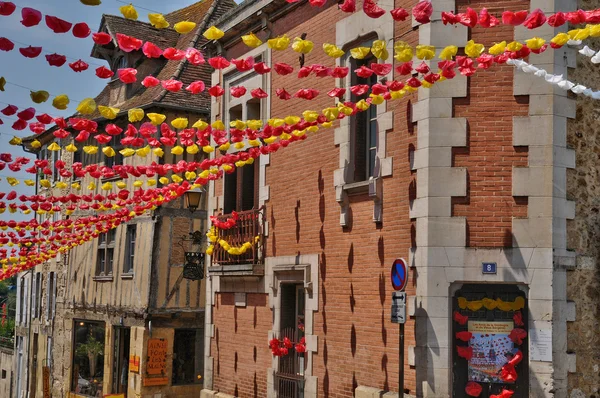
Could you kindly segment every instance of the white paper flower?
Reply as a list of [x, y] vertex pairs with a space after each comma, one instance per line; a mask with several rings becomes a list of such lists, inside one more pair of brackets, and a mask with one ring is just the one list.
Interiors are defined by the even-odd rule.
[[591, 57], [595, 55], [596, 53], [595, 51], [591, 49], [586, 45], [583, 48], [579, 50], [579, 53], [588, 57]]

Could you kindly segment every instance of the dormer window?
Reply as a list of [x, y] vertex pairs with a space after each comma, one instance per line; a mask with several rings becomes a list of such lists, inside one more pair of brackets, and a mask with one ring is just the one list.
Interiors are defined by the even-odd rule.
[[128, 66], [128, 61], [126, 57], [125, 56], [121, 56], [117, 61], [116, 63], [115, 72], [119, 69], [127, 68]]

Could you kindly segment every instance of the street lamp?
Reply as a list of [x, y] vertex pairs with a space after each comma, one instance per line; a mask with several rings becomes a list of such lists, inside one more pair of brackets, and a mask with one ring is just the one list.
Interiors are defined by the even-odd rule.
[[200, 187], [189, 190], [185, 192], [185, 205], [192, 213], [196, 211], [200, 205], [203, 196], [205, 192], [203, 188]]

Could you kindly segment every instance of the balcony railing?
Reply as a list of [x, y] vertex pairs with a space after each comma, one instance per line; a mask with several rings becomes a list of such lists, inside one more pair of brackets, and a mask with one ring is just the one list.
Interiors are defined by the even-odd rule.
[[[238, 212], [239, 218], [234, 226], [229, 229], [216, 229], [217, 239], [211, 259], [211, 266], [208, 272], [220, 274], [219, 269], [225, 273], [239, 271], [243, 273], [249, 271], [252, 275], [256, 274], [257, 266], [263, 265], [265, 254], [264, 235], [265, 209], [264, 206], [260, 208], [246, 211]], [[244, 254], [238, 255], [231, 255], [217, 242], [222, 239], [232, 247], [241, 247], [245, 242], [250, 242], [252, 246]], [[230, 214], [218, 216], [219, 221], [225, 221], [232, 216]]]

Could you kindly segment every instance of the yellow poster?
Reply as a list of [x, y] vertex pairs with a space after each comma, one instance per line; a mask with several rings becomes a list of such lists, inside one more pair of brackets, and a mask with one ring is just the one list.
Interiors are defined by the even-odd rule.
[[469, 343], [473, 350], [472, 357], [469, 361], [468, 376], [469, 381], [489, 383], [506, 383], [500, 379], [499, 373], [502, 367], [508, 360], [505, 355], [511, 353], [515, 350], [513, 343], [508, 336], [514, 327], [513, 321], [504, 321], [500, 322], [492, 321], [468, 321], [468, 330], [473, 335]]

